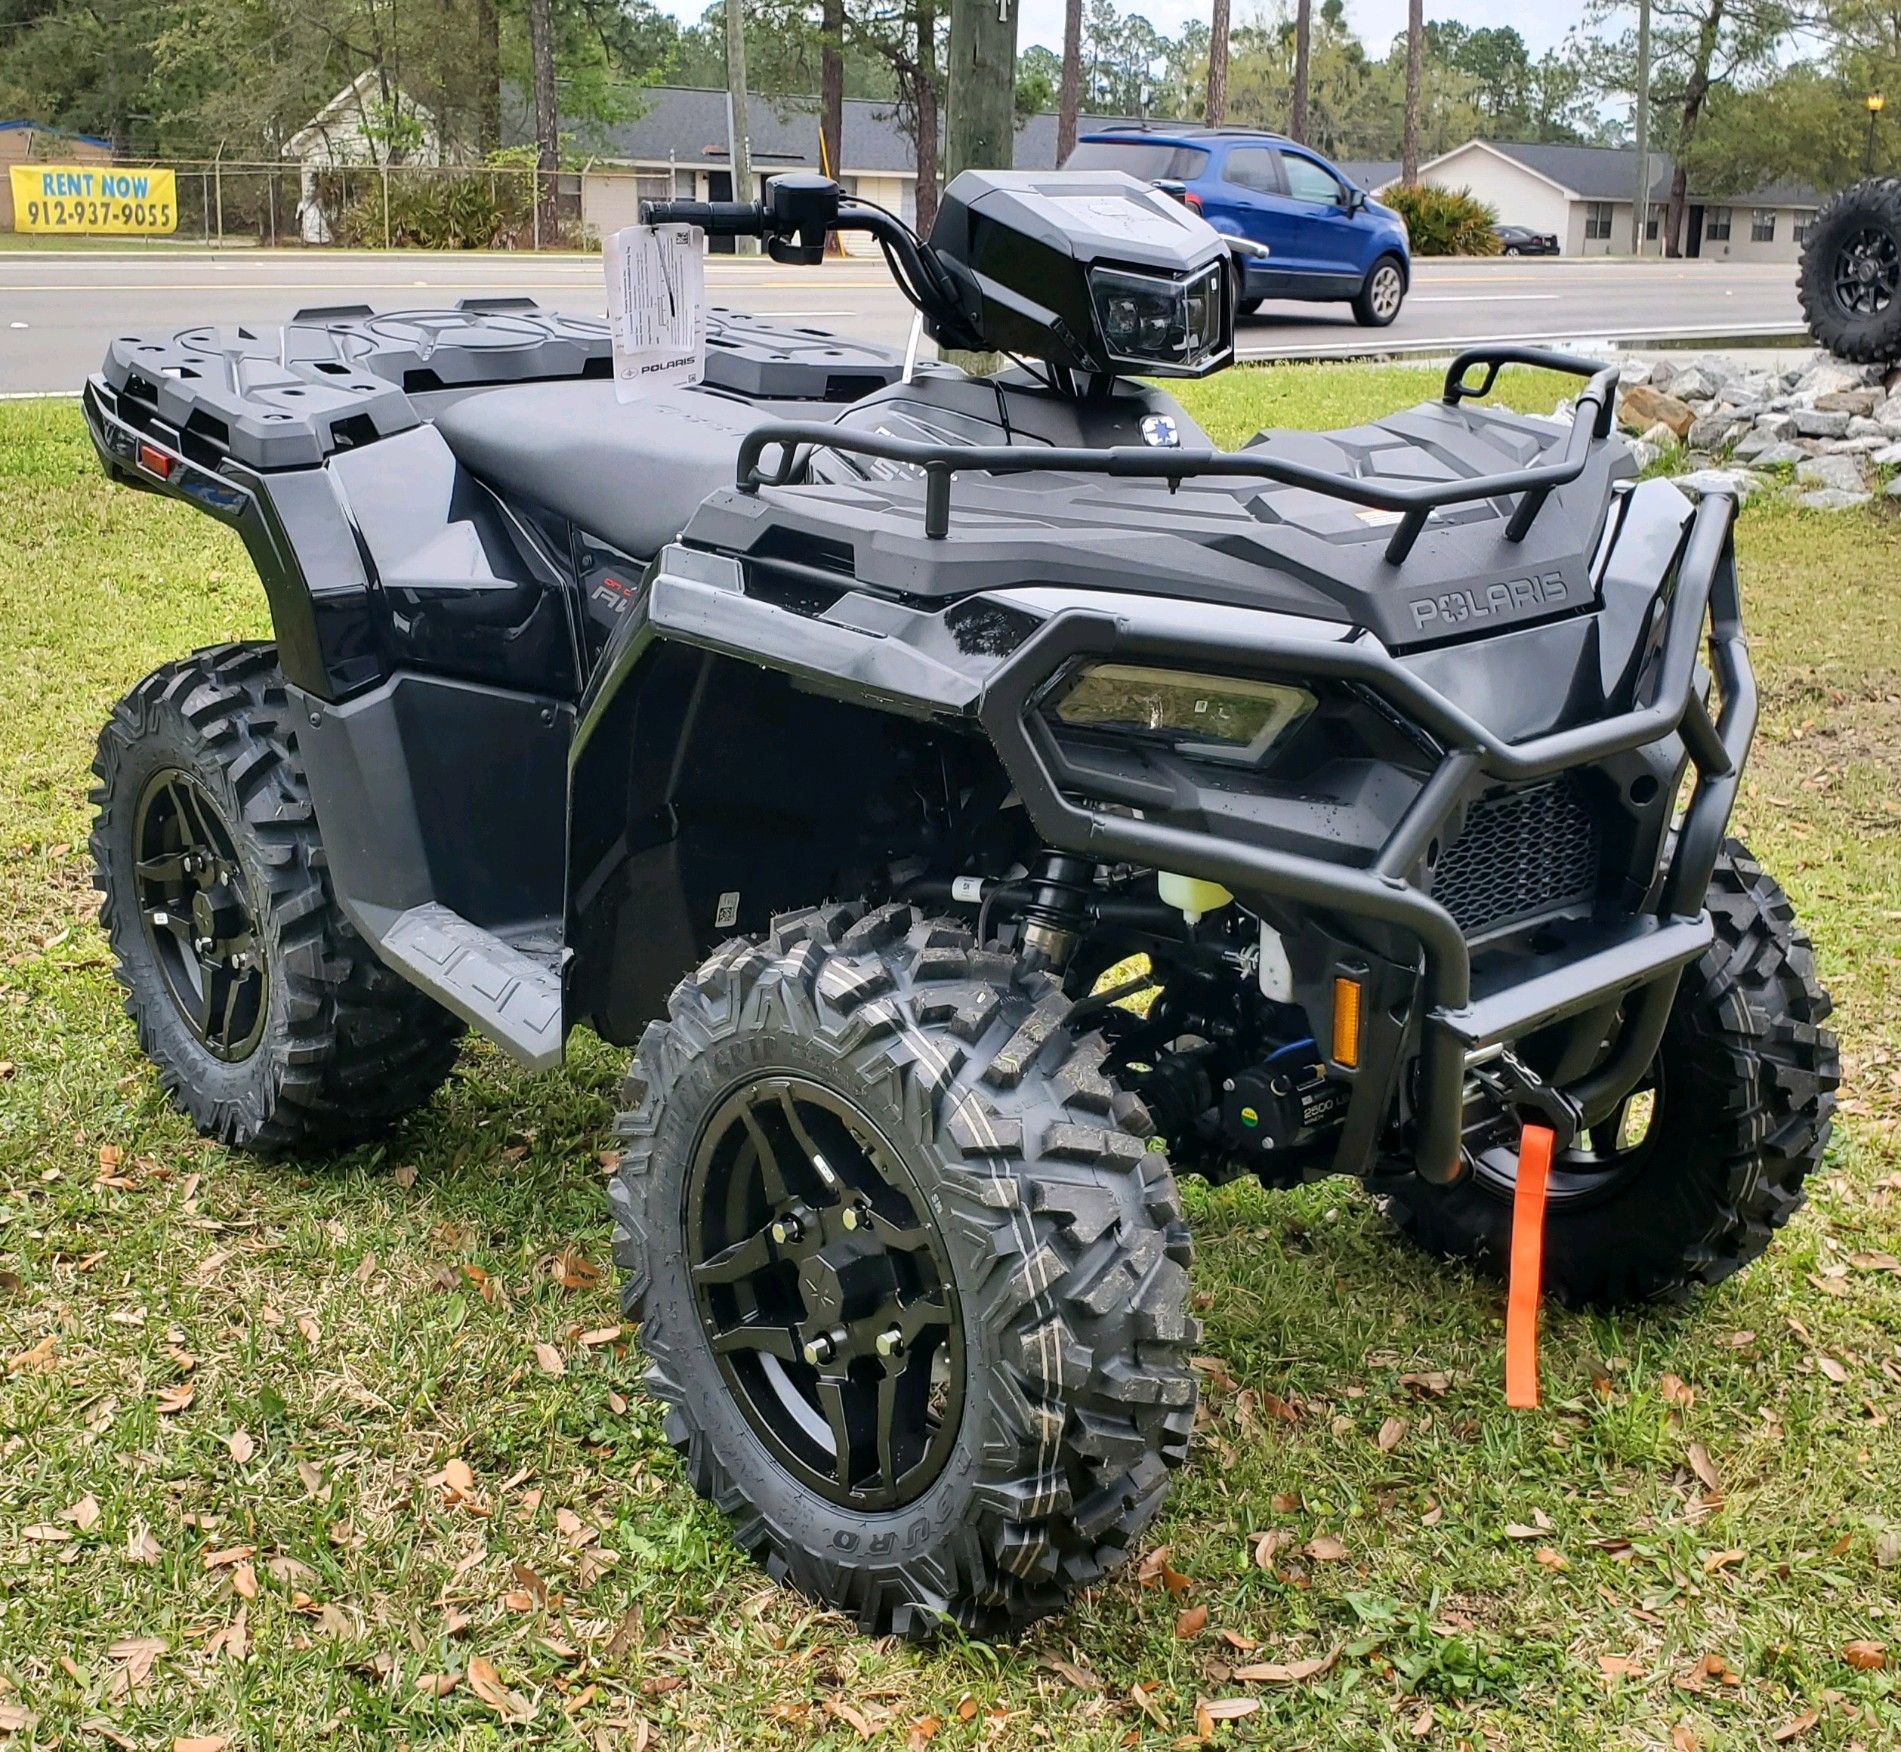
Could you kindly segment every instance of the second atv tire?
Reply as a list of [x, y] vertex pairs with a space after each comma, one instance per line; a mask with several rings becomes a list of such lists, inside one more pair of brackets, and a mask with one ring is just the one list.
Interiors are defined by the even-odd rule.
[[[1835, 1039], [1824, 1025], [1831, 1003], [1816, 976], [1812, 951], [1786, 896], [1739, 842], [1730, 841], [1705, 899], [1717, 930], [1714, 944], [1685, 972], [1647, 1090], [1644, 1134], [1607, 1160], [1582, 1162], [1561, 1155], [1554, 1167], [1545, 1225], [1544, 1288], [1567, 1305], [1615, 1306], [1683, 1300], [1698, 1286], [1716, 1284], [1759, 1256], [1802, 1203], [1804, 1180], [1823, 1160], [1840, 1069]], [[1385, 1208], [1400, 1232], [1425, 1251], [1502, 1274], [1509, 1260], [1513, 1187], [1511, 1154], [1505, 1150], [1448, 1187], [1408, 1175], [1383, 1187]]]
[[1188, 1358], [1199, 1327], [1186, 1308], [1190, 1243], [1174, 1182], [1139, 1103], [1103, 1079], [1100, 1040], [1072, 1032], [1058, 982], [977, 947], [969, 930], [893, 905], [868, 913], [840, 905], [783, 917], [766, 940], [730, 942], [679, 986], [636, 1054], [612, 1200], [625, 1307], [649, 1359], [648, 1380], [693, 1486], [730, 1516], [738, 1539], [774, 1576], [853, 1616], [866, 1632], [1002, 1634], [1055, 1610], [1130, 1554], [1187, 1451], [1196, 1395]]
[[426, 1100], [453, 1067], [463, 1025], [380, 963], [336, 903], [272, 645], [229, 643], [156, 669], [117, 703], [97, 742], [91, 845], [102, 912], [128, 1014], [169, 1098], [207, 1138], [259, 1153], [344, 1145], [374, 1136]]
[[1879, 364], [1901, 361], [1901, 179], [1890, 177], [1863, 181], [1836, 194], [1818, 213], [1802, 250], [1797, 290], [1805, 318], [1816, 341], [1836, 357], [1852, 363]]

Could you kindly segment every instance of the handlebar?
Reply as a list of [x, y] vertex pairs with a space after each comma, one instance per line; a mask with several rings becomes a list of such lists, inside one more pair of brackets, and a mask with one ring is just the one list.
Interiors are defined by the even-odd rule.
[[667, 201], [643, 203], [643, 218], [652, 225], [682, 224], [699, 228], [710, 236], [759, 236], [765, 234], [767, 219], [764, 204], [740, 202]]
[[952, 346], [977, 348], [981, 343], [963, 310], [956, 283], [935, 251], [894, 215], [844, 195], [830, 178], [792, 172], [771, 181], [764, 202], [649, 201], [641, 203], [641, 217], [646, 224], [687, 224], [713, 236], [756, 236], [764, 239], [773, 260], [811, 265], [822, 261], [825, 235], [833, 231], [854, 230], [873, 234], [884, 249], [901, 292], [924, 315], [937, 339]]

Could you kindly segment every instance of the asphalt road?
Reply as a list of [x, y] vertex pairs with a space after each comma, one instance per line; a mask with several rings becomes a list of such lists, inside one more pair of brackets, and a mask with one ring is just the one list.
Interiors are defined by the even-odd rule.
[[[467, 295], [526, 293], [563, 312], [599, 314], [604, 302], [599, 258], [566, 256], [146, 249], [123, 251], [0, 251], [0, 394], [75, 391], [114, 335], [197, 324], [278, 323], [306, 305], [365, 302], [381, 309], [443, 306]], [[1345, 306], [1273, 304], [1243, 324], [1238, 339], [1242, 357], [1335, 356], [1389, 350], [1435, 350], [1481, 341], [1575, 342], [1792, 333], [1800, 329], [1792, 265], [1551, 260], [1421, 263], [1400, 318], [1385, 331], [1359, 329]], [[902, 347], [910, 314], [875, 260], [834, 261], [813, 270], [715, 258], [708, 273], [711, 300]]]

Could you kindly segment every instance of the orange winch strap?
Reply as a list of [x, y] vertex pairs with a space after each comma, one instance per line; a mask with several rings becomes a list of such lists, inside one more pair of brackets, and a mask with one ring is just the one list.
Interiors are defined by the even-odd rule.
[[1547, 1184], [1555, 1143], [1554, 1133], [1546, 1126], [1527, 1124], [1522, 1128], [1514, 1198], [1506, 1324], [1506, 1398], [1509, 1406], [1528, 1409], [1539, 1405], [1538, 1356], [1537, 1342]]

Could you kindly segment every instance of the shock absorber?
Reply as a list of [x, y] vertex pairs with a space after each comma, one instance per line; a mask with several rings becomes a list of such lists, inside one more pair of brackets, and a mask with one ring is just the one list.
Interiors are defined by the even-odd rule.
[[1040, 854], [1028, 880], [1031, 895], [1021, 910], [1026, 958], [1059, 971], [1065, 967], [1089, 921], [1089, 903], [1094, 887], [1094, 863], [1077, 855], [1047, 849]]

